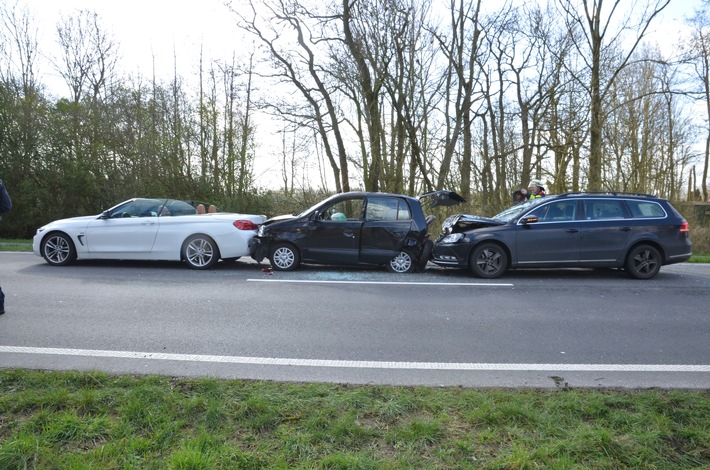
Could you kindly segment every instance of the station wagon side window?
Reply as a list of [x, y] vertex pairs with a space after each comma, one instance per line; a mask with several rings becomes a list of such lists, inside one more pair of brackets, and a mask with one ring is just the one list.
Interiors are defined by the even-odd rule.
[[399, 198], [382, 198], [372, 197], [374, 198], [369, 198], [366, 211], [366, 220], [371, 221], [378, 221], [382, 220], [386, 221], [405, 220], [411, 220], [411, 215], [408, 204], [403, 200]]
[[593, 199], [584, 201], [586, 220], [603, 220], [624, 219], [625, 217], [624, 203], [622, 200], [612, 199]]
[[626, 202], [634, 218], [662, 218], [666, 216], [666, 213], [660, 204], [651, 201], [627, 200]]
[[353, 199], [341, 200], [329, 206], [320, 212], [320, 220], [327, 221], [343, 222], [344, 221], [358, 221], [362, 219], [362, 214], [364, 203], [363, 199], [359, 198]]
[[542, 222], [566, 222], [575, 220], [577, 201], [575, 200], [565, 200], [557, 202], [545, 206], [543, 214], [540, 220]]

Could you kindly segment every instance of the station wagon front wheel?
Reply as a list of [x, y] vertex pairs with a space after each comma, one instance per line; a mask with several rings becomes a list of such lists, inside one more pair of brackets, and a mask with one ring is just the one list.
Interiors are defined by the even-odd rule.
[[471, 254], [470, 267], [474, 275], [478, 277], [489, 279], [497, 278], [503, 275], [507, 269], [508, 265], [508, 257], [504, 248], [495, 243], [483, 243], [475, 248]]

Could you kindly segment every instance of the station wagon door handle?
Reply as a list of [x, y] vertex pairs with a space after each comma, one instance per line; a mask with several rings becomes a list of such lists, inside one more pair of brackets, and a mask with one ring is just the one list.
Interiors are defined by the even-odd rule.
[[351, 238], [355, 238], [355, 236], [353, 232], [349, 231], [346, 231], [342, 234], [346, 237]]
[[577, 229], [571, 228], [566, 230], [567, 233], [577, 233], [580, 231]]
[[631, 229], [630, 227], [629, 227], [622, 227], [618, 229], [621, 231], [627, 232], [632, 230]]

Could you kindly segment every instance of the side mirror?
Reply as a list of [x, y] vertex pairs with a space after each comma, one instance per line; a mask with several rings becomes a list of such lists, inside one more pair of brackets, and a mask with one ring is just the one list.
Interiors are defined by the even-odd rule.
[[522, 218], [520, 222], [525, 225], [529, 224], [536, 223], [539, 221], [539, 217], [535, 216], [529, 216]]
[[99, 218], [102, 219], [110, 219], [112, 215], [111, 211], [109, 210], [107, 210], [102, 212]]

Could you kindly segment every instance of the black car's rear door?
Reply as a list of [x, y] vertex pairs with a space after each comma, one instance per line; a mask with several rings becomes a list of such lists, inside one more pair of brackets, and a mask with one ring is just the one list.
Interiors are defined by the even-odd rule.
[[608, 263], [620, 259], [623, 255], [629, 239], [633, 231], [635, 222], [628, 217], [626, 206], [622, 200], [601, 198], [585, 200], [584, 205], [585, 220], [581, 226], [580, 257], [581, 262], [593, 262]]
[[365, 216], [365, 220], [362, 232], [361, 251], [360, 256], [362, 262], [376, 264], [384, 264], [397, 255], [403, 248], [404, 243], [412, 228], [412, 217], [411, 210], [406, 200], [398, 197], [383, 197], [377, 196], [368, 198]]

